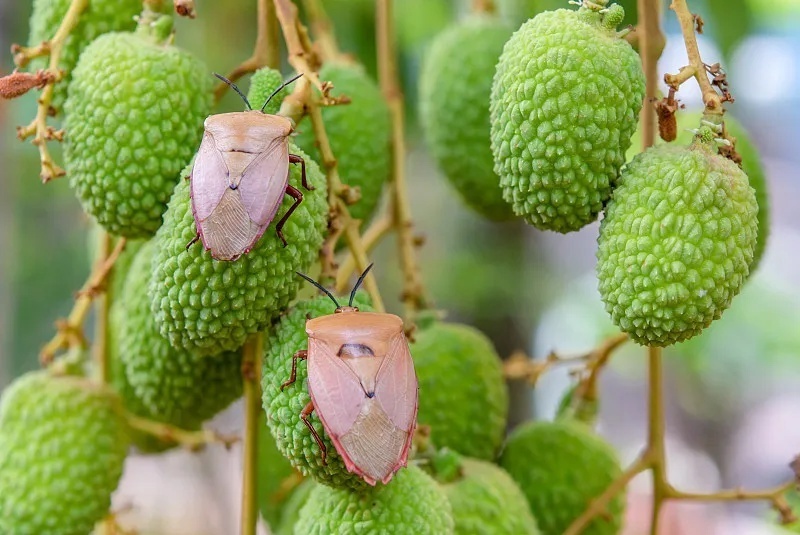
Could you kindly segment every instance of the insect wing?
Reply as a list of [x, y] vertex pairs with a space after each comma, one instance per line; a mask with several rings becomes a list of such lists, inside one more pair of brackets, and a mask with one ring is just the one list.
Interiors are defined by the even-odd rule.
[[349, 367], [335, 355], [335, 349], [323, 341], [315, 338], [309, 338], [308, 381], [309, 390], [317, 412], [327, 432], [334, 440], [350, 430], [361, 411], [365, 396], [359, 380]]
[[198, 223], [207, 219], [219, 204], [229, 184], [229, 171], [216, 144], [214, 137], [211, 133], [205, 132], [192, 170], [190, 182], [193, 216]]
[[277, 212], [283, 198], [288, 180], [288, 169], [289, 163], [288, 144], [285, 137], [279, 137], [272, 140], [265, 151], [260, 155], [243, 171], [239, 186], [239, 190], [242, 202], [251, 220], [260, 227], [266, 228]]
[[375, 396], [394, 425], [410, 434], [415, 424], [418, 401], [418, 384], [407, 340], [401, 331], [394, 336], [384, 361], [377, 375]]

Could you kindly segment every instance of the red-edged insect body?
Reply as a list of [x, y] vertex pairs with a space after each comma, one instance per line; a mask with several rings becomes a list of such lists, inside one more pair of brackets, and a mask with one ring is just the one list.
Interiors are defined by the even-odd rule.
[[[293, 130], [292, 121], [282, 116], [266, 114], [259, 110], [209, 115], [204, 124], [204, 135], [193, 166], [190, 179], [192, 210], [196, 225], [197, 236], [201, 241], [214, 259], [232, 261], [247, 253], [253, 248], [275, 216], [286, 193], [296, 200], [276, 225], [276, 233], [286, 245], [281, 228], [303, 199], [302, 193], [288, 183], [289, 163], [302, 163], [302, 183], [304, 188], [311, 189], [306, 180], [304, 162], [299, 156], [289, 154], [288, 139]], [[221, 77], [242, 96], [249, 109], [249, 102], [233, 84]]]
[[[406, 465], [416, 420], [418, 405], [418, 384], [402, 320], [393, 314], [362, 312], [351, 306], [338, 306], [334, 314], [307, 320], [308, 350], [295, 353], [291, 378], [283, 386], [294, 383], [297, 358], [307, 358], [308, 386], [311, 401], [300, 415], [325, 456], [325, 447], [307, 417], [315, 410], [347, 469], [373, 486], [378, 481], [388, 483], [397, 470]], [[310, 281], [332, 297], [330, 293], [315, 282]]]

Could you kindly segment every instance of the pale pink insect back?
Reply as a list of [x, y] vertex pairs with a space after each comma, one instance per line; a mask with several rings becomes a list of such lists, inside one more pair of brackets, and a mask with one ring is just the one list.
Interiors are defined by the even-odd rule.
[[330, 297], [336, 306], [335, 314], [307, 320], [306, 327], [308, 338], [308, 350], [300, 350], [293, 355], [291, 376], [280, 389], [295, 382], [297, 359], [308, 359], [308, 388], [311, 399], [301, 413], [301, 418], [321, 450], [324, 463], [327, 454], [326, 447], [310, 422], [309, 416], [315, 410], [348, 471], [356, 474], [369, 484], [388, 483], [396, 471], [406, 465], [417, 417], [418, 401], [418, 383], [401, 318], [392, 314], [361, 312], [352, 303], [357, 289], [372, 266], [371, 264], [359, 278], [351, 293], [348, 306], [340, 306], [333, 295], [313, 279], [298, 273]]
[[297, 75], [277, 88], [265, 102], [261, 109], [253, 110], [246, 97], [235, 84], [220, 75], [214, 74], [242, 96], [248, 111], [211, 115], [205, 120], [203, 137], [190, 175], [190, 191], [192, 210], [198, 235], [188, 244], [187, 248], [199, 239], [215, 260], [233, 261], [251, 251], [275, 216], [285, 193], [293, 198], [294, 202], [275, 226], [276, 232], [285, 247], [287, 243], [282, 232], [283, 225], [303, 200], [302, 192], [288, 183], [290, 163], [301, 163], [302, 186], [307, 190], [314, 189], [307, 183], [304, 160], [300, 156], [289, 154], [288, 139], [294, 127], [288, 118], [262, 112], [268, 102], [283, 88], [301, 76]]

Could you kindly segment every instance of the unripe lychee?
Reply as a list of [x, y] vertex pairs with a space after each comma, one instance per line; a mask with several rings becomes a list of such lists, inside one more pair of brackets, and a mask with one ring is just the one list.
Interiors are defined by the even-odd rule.
[[[315, 190], [303, 192], [304, 200], [286, 222], [282, 230], [288, 245], [284, 246], [275, 231], [275, 226], [294, 200], [285, 196], [276, 215], [253, 249], [232, 263], [214, 260], [199, 241], [187, 249], [187, 245], [196, 235], [196, 227], [190, 203], [190, 181], [182, 179], [176, 187], [164, 217], [164, 223], [155, 238], [158, 243], [152, 266], [154, 271], [149, 290], [152, 301], [151, 307], [162, 335], [168, 338], [173, 347], [202, 352], [206, 354], [238, 349], [250, 335], [262, 329], [285, 308], [294, 297], [303, 281], [294, 272], [307, 270], [317, 258], [327, 224], [326, 181], [316, 163], [291, 144], [290, 152], [304, 157], [308, 182]], [[289, 183], [298, 189], [302, 188], [300, 165], [290, 165]], [[189, 168], [182, 175], [187, 176]]]
[[431, 441], [439, 448], [446, 447], [468, 456], [489, 460], [495, 457], [502, 442], [506, 425], [509, 400], [500, 359], [490, 340], [481, 332], [467, 325], [436, 322], [415, 332], [415, 341], [410, 348], [419, 382], [419, 401], [418, 424], [431, 426]]
[[[758, 237], [753, 260], [749, 272], [754, 272], [758, 265], [768, 242], [770, 226], [770, 213], [769, 186], [763, 165], [757, 148], [753, 143], [744, 126], [734, 117], [727, 113], [723, 117], [728, 134], [736, 139], [736, 150], [742, 158], [741, 167], [748, 177], [750, 185], [754, 189], [758, 206]], [[688, 145], [692, 140], [694, 135], [693, 130], [697, 128], [702, 118], [702, 112], [678, 113], [678, 126], [677, 137], [673, 143], [680, 145]], [[632, 139], [632, 144], [626, 156], [629, 161], [641, 151], [641, 133], [638, 129]], [[655, 143], [663, 143], [658, 136]]]
[[399, 471], [390, 483], [366, 489], [362, 492], [355, 492], [345, 489], [337, 489], [318, 484], [312, 491], [301, 511], [293, 532], [306, 535], [322, 535], [358, 533], [376, 533], [398, 535], [446, 535], [454, 533], [454, 523], [450, 505], [443, 490], [431, 477], [413, 465]]
[[133, 238], [150, 237], [161, 225], [163, 212], [183, 168], [191, 159], [201, 139], [204, 118], [210, 113], [212, 101], [212, 77], [203, 63], [189, 53], [171, 45], [161, 32], [164, 28], [142, 24], [135, 33], [112, 33], [101, 36], [85, 49], [73, 73], [65, 105], [67, 134], [64, 149], [67, 173], [84, 209], [112, 234]]
[[441, 170], [466, 204], [489, 219], [501, 220], [513, 218], [511, 206], [503, 198], [490, 147], [489, 99], [495, 67], [504, 45], [513, 31], [510, 27], [496, 19], [485, 17], [474, 17], [449, 28], [435, 38], [424, 58], [419, 81], [420, 119], [429, 148]]
[[[275, 439], [278, 448], [301, 473], [311, 476], [320, 482], [335, 487], [363, 489], [367, 486], [360, 477], [347, 471], [345, 465], [315, 412], [310, 416], [310, 420], [325, 445], [327, 453], [327, 462], [323, 465], [321, 452], [312, 435], [301, 419], [300, 414], [311, 399], [307, 387], [307, 363], [301, 360], [297, 362], [296, 381], [281, 390], [281, 385], [290, 378], [293, 356], [297, 351], [308, 349], [308, 339], [305, 329], [307, 319], [334, 313], [336, 307], [328, 297], [320, 296], [309, 300], [299, 302], [274, 325], [265, 344], [266, 350], [262, 378], [263, 406], [267, 416], [267, 424]], [[357, 294], [354, 303], [362, 311], [372, 310], [361, 294]]]
[[455, 477], [444, 481], [434, 476], [442, 484], [452, 508], [456, 535], [478, 535], [489, 533], [496, 535], [538, 535], [539, 531], [525, 496], [514, 480], [501, 468], [489, 462], [468, 458], [461, 458], [458, 463], [458, 472]]
[[29, 373], [17, 379], [4, 391], [0, 405], [0, 533], [11, 535], [85, 535], [108, 513], [112, 494], [119, 482], [130, 441], [127, 425], [122, 415], [119, 399], [109, 388], [80, 377], [66, 376], [55, 377], [45, 370]]
[[[529, 422], [515, 429], [509, 437], [500, 458], [500, 466], [506, 470], [520, 487], [526, 498], [542, 535], [561, 535], [577, 517], [583, 513], [589, 503], [603, 492], [622, 472], [614, 450], [584, 424], [563, 420], [556, 422]], [[624, 492], [610, 500], [606, 510], [607, 514], [592, 521], [582, 533], [586, 535], [617, 535], [621, 530], [624, 508]]]
[[278, 449], [273, 436], [265, 424], [265, 418], [262, 414], [258, 432], [258, 476], [257, 480], [259, 501], [259, 508], [262, 516], [268, 523], [275, 533], [281, 522], [284, 510], [299, 486], [292, 487], [291, 484], [301, 480], [301, 476], [294, 469], [289, 462]]
[[[271, 95], [284, 81], [279, 71], [268, 67], [264, 67], [256, 71], [252, 76], [247, 96], [249, 102], [254, 109], [260, 109]], [[264, 113], [271, 114], [277, 114], [283, 100], [289, 93], [289, 88], [283, 88], [276, 94], [272, 98], [264, 108]]]
[[[67, 83], [82, 51], [92, 41], [99, 36], [108, 32], [133, 30], [136, 25], [135, 17], [142, 9], [142, 0], [91, 0], [80, 14], [76, 26], [71, 30], [62, 47], [58, 68], [65, 71], [66, 76], [54, 89], [52, 104], [56, 109], [60, 109], [66, 96]], [[36, 46], [45, 41], [51, 40], [61, 24], [71, 4], [71, 0], [34, 0], [30, 20], [29, 46]], [[33, 71], [48, 67], [49, 56], [31, 60], [30, 69]]]
[[756, 198], [747, 176], [735, 163], [717, 154], [710, 129], [708, 143], [697, 140], [690, 146], [658, 145], [635, 157], [625, 168], [606, 210], [598, 238], [597, 267], [600, 294], [613, 321], [634, 340], [643, 345], [666, 346], [686, 340], [698, 334], [723, 313], [748, 277], [756, 246], [758, 227]]
[[[322, 108], [322, 117], [341, 180], [347, 186], [360, 189], [361, 198], [348, 208], [354, 219], [366, 220], [370, 219], [380, 199], [383, 186], [389, 176], [391, 165], [390, 141], [391, 137], [391, 123], [389, 109], [377, 85], [369, 76], [361, 65], [352, 63], [326, 63], [319, 72], [320, 80], [333, 82], [332, 96], [347, 95], [351, 103]], [[315, 143], [310, 118], [298, 124], [297, 144], [317, 161], [321, 161]]]
[[[562, 9], [541, 13], [521, 26], [506, 44], [498, 62], [491, 95], [491, 135], [493, 156], [505, 199], [512, 204], [515, 212], [537, 228], [567, 233], [579, 229], [595, 220], [609, 197], [637, 123], [644, 96], [644, 78], [638, 54], [615, 32], [623, 8], [613, 5], [600, 12], [583, 6], [577, 11]], [[587, 7], [606, 2], [585, 2]]]
[[242, 394], [241, 352], [228, 352], [206, 357], [195, 350], [177, 350], [160, 334], [150, 307], [148, 292], [151, 276], [151, 262], [156, 253], [157, 241], [152, 239], [144, 245], [135, 258], [126, 280], [120, 306], [120, 316], [114, 320], [121, 323], [119, 333], [114, 337], [118, 344], [116, 350], [132, 392], [148, 410], [147, 416], [182, 428], [195, 429], [226, 407]]

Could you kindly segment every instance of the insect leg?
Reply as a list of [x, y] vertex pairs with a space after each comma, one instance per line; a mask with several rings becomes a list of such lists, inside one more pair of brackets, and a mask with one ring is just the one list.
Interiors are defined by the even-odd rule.
[[301, 181], [304, 188], [309, 191], [316, 189], [309, 185], [307, 181], [305, 162], [303, 158], [298, 155], [289, 154], [289, 163], [301, 163]]
[[301, 419], [310, 431], [321, 451], [323, 465], [327, 465], [326, 459], [327, 455], [327, 450], [321, 438], [314, 428], [309, 419], [310, 414], [314, 411], [314, 406], [313, 401], [309, 401], [308, 403], [301, 412]]
[[185, 247], [187, 250], [194, 244], [199, 240], [199, 233], [195, 235], [190, 242], [189, 241]]
[[287, 244], [285, 238], [282, 232], [282, 229], [285, 223], [294, 211], [303, 200], [303, 195], [300, 191], [289, 184], [287, 184], [286, 191], [285, 193], [294, 198], [295, 201], [276, 225], [276, 233], [283, 243], [284, 248]]
[[280, 390], [282, 391], [286, 387], [292, 384], [296, 381], [297, 359], [307, 359], [308, 355], [307, 350], [300, 350], [295, 352], [292, 358], [292, 366], [291, 371], [290, 378], [281, 385]]

